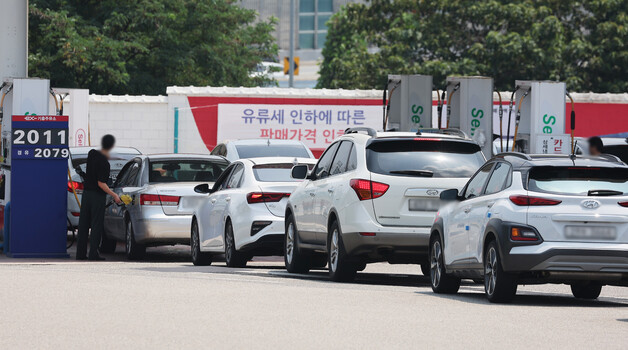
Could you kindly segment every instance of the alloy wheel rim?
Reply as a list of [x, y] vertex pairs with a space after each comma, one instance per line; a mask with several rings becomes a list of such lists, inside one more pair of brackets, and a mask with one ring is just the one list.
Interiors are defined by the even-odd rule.
[[438, 241], [436, 241], [432, 248], [432, 254], [430, 268], [431, 281], [433, 286], [438, 287], [440, 283], [442, 271], [441, 270], [441, 262], [442, 250]]
[[291, 263], [293, 258], [294, 242], [294, 233], [293, 224], [289, 222], [286, 238], [286, 259], [289, 265]]
[[192, 240], [192, 258], [195, 262], [197, 259], [198, 239], [198, 230], [196, 225], [193, 225]]
[[488, 252], [485, 264], [485, 287], [487, 295], [491, 295], [494, 293], [496, 284], [496, 278], [497, 254], [494, 248], [491, 247]]
[[333, 234], [332, 232], [330, 255], [330, 266], [331, 270], [335, 272], [337, 268], [338, 262], [338, 255], [339, 251], [338, 242], [339, 238], [338, 237], [338, 230], [334, 228]]

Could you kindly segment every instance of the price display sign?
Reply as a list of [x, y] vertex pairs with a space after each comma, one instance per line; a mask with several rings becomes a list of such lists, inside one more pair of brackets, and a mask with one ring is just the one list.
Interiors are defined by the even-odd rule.
[[68, 116], [47, 116], [27, 115], [25, 116], [13, 116], [12, 123], [12, 159], [57, 159], [61, 158], [65, 159], [69, 158], [68, 140]]

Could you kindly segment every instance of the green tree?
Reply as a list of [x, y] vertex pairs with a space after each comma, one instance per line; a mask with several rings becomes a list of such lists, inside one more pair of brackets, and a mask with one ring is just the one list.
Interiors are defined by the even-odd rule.
[[53, 86], [89, 88], [91, 92], [103, 94], [164, 94], [168, 85], [256, 86], [271, 83], [270, 78], [249, 75], [261, 61], [276, 57], [278, 49], [272, 33], [277, 20], [259, 21], [256, 12], [236, 6], [234, 0], [31, 0], [29, 19], [29, 75], [50, 78]]
[[372, 0], [367, 4], [349, 4], [331, 18], [328, 24], [328, 33], [318, 87], [337, 88], [383, 88], [388, 74], [429, 74], [434, 76], [435, 82], [444, 82], [445, 77], [455, 75], [486, 75], [494, 78], [496, 89], [513, 89], [514, 79], [558, 80], [567, 82], [568, 88], [575, 91], [625, 92], [628, 87], [628, 51], [626, 47], [628, 39], [628, 2], [619, 0], [586, 0], [569, 2], [558, 0], [417, 0]]

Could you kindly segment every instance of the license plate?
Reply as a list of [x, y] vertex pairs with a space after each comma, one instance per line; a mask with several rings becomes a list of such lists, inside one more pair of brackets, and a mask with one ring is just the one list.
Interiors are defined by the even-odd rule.
[[616, 239], [616, 231], [615, 227], [603, 226], [565, 226], [565, 237], [568, 239], [600, 240], [612, 240]]
[[409, 211], [438, 211], [440, 207], [440, 199], [434, 198], [413, 198], [409, 200]]

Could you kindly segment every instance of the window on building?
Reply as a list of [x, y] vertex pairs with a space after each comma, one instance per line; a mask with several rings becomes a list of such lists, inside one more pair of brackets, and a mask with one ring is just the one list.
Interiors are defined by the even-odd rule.
[[323, 47], [325, 43], [327, 32], [327, 28], [326, 24], [333, 13], [333, 0], [300, 0], [299, 5], [299, 49], [319, 49]]

